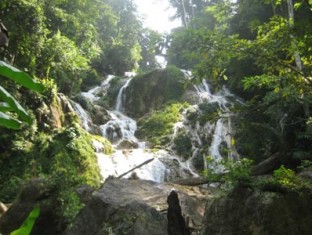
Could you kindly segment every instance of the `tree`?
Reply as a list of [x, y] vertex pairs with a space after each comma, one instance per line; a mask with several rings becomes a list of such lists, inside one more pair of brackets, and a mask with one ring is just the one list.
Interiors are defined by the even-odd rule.
[[[227, 84], [239, 90], [240, 94], [247, 93], [245, 96], [248, 100], [240, 111], [236, 123], [239, 134], [236, 138], [241, 154], [260, 160], [276, 152], [280, 152], [288, 164], [295, 164], [296, 159], [305, 159], [312, 151], [309, 143], [312, 139], [310, 115], [309, 110], [311, 106], [311, 59], [311, 41], [306, 39], [311, 38], [311, 28], [312, 16], [308, 5], [300, 0], [295, 3], [288, 1], [276, 1], [269, 5], [259, 2], [255, 5], [245, 1], [239, 1], [234, 5], [229, 1], [220, 1], [206, 8], [206, 14], [210, 17], [193, 20], [198, 23], [191, 27], [178, 33], [182, 36], [173, 33], [169, 57], [175, 64], [174, 54], [178, 58], [191, 58], [195, 64], [188, 67], [193, 68], [193, 74], [199, 78], [209, 78], [216, 84]], [[234, 23], [244, 24], [249, 27], [240, 28], [235, 27]], [[285, 7], [291, 10], [293, 8], [298, 14], [289, 14]], [[269, 14], [263, 10], [272, 8]], [[302, 70], [298, 64], [299, 60], [302, 64]], [[205, 18], [208, 25], [204, 26]], [[249, 12], [254, 12], [251, 16]]]
[[156, 31], [155, 31], [148, 29], [143, 29], [140, 39], [139, 44], [140, 42], [142, 60], [140, 61], [139, 66], [140, 70], [145, 71], [149, 71], [160, 67], [156, 59], [156, 55], [163, 56], [163, 50], [165, 47], [166, 40], [166, 36], [161, 34]]

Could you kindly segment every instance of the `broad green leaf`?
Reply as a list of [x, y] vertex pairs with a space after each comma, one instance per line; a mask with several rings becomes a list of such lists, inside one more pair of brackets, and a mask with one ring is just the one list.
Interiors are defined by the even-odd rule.
[[0, 112], [7, 112], [12, 111], [12, 108], [10, 107], [8, 103], [4, 102], [0, 102]]
[[44, 86], [42, 84], [38, 83], [31, 78], [28, 74], [23, 72], [12, 66], [8, 64], [3, 61], [0, 61], [0, 75], [4, 76], [20, 84], [25, 87], [34, 91], [41, 92], [44, 90]]
[[40, 207], [38, 206], [36, 206], [30, 213], [24, 222], [19, 229], [16, 230], [10, 233], [10, 235], [29, 235], [31, 232], [35, 222], [40, 213]]
[[20, 129], [21, 125], [21, 122], [2, 112], [0, 112], [0, 126], [2, 126], [13, 129]]
[[32, 119], [29, 115], [17, 101], [1, 86], [0, 87], [0, 99], [5, 102], [11, 107], [12, 111], [13, 111], [24, 121], [30, 124], [32, 123]]

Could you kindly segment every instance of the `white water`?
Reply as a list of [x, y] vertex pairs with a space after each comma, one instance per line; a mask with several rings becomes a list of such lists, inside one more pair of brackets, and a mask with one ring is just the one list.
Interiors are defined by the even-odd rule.
[[[206, 156], [211, 156], [214, 160], [219, 161], [225, 157], [229, 157], [233, 158], [238, 156], [234, 146], [232, 146], [232, 131], [229, 107], [231, 104], [226, 99], [230, 94], [228, 90], [224, 88], [219, 92], [215, 94], [211, 93], [208, 83], [204, 79], [200, 85], [194, 86], [200, 102], [205, 103], [217, 103], [220, 109], [219, 114], [220, 118], [215, 122], [208, 122], [203, 125], [198, 122], [191, 125], [187, 119], [187, 109], [183, 113], [183, 120], [175, 124], [174, 129], [174, 136], [176, 136], [180, 130], [184, 128], [191, 137], [193, 155], [188, 160], [184, 161], [178, 156], [174, 156], [172, 152], [162, 150], [155, 152], [147, 148], [145, 143], [138, 140], [135, 136], [135, 132], [137, 128], [136, 121], [125, 115], [124, 110], [125, 92], [133, 77], [130, 77], [119, 91], [116, 102], [115, 110], [109, 111], [111, 120], [100, 126], [103, 136], [110, 140], [115, 148], [113, 155], [107, 155], [100, 151], [101, 147], [96, 145], [98, 161], [104, 180], [109, 176], [113, 176], [117, 177], [149, 159], [154, 159], [153, 161], [145, 165], [134, 171], [137, 177], [158, 182], [162, 182], [169, 179], [198, 176], [193, 167], [192, 158], [202, 151], [203, 146], [208, 136], [211, 140], [211, 145], [205, 154], [203, 154], [203, 161], [206, 169], [208, 168], [206, 160]], [[96, 87], [82, 94], [91, 101], [95, 101], [99, 99], [98, 94], [106, 94], [110, 82], [113, 77], [109, 77], [100, 87]], [[76, 109], [82, 120], [83, 125], [86, 130], [90, 129], [89, 125], [90, 119], [86, 112], [85, 113], [79, 104]], [[221, 149], [222, 143], [226, 143], [228, 150], [228, 156], [221, 156]], [[131, 145], [126, 145], [130, 149], [117, 149], [118, 145], [125, 141], [130, 141]], [[189, 107], [200, 112], [197, 105]], [[134, 173], [131, 172], [123, 177], [128, 178]]]
[[131, 140], [136, 142], [138, 141], [134, 134], [137, 128], [136, 121], [126, 116], [119, 111], [115, 110], [110, 112], [109, 112], [112, 118], [105, 124], [100, 126], [102, 131], [102, 135], [108, 139], [114, 144], [118, 144], [120, 141], [125, 140]]
[[[173, 139], [178, 134], [179, 130], [184, 129], [191, 138], [193, 156], [187, 161], [189, 162], [204, 148], [203, 144], [207, 139], [211, 139], [210, 146], [205, 154], [204, 152], [203, 155], [204, 169], [210, 168], [206, 159], [208, 155], [216, 162], [220, 162], [223, 158], [230, 158], [234, 159], [238, 158], [238, 154], [232, 142], [233, 132], [231, 122], [231, 113], [229, 108], [232, 104], [226, 98], [232, 95], [230, 93], [226, 88], [221, 89], [218, 93], [214, 94], [211, 93], [209, 86], [206, 80], [204, 80], [198, 85], [193, 85], [197, 93], [200, 103], [215, 103], [218, 105], [219, 109], [218, 113], [219, 117], [215, 122], [207, 122], [202, 126], [198, 121], [195, 123], [190, 123], [187, 119], [187, 114], [188, 110], [195, 110], [200, 113], [201, 112], [197, 104], [190, 107], [183, 112], [183, 120], [175, 124]], [[226, 156], [222, 156], [221, 149], [226, 147], [226, 149], [223, 153], [227, 152]], [[183, 72], [191, 79], [191, 75], [186, 71]], [[222, 166], [218, 169], [213, 169], [217, 171], [222, 171]], [[216, 165], [215, 162], [213, 167]]]
[[125, 84], [120, 90], [117, 97], [115, 110], [118, 111], [123, 112], [125, 111], [123, 106], [125, 101], [125, 95], [124, 93], [126, 89], [131, 81], [133, 77], [130, 77]]
[[[128, 178], [134, 175], [135, 173], [138, 178], [160, 182], [164, 181], [168, 170], [165, 166], [159, 159], [157, 155], [150, 150], [145, 148], [145, 143], [138, 140], [134, 135], [137, 128], [136, 121], [127, 116], [122, 113], [124, 110], [125, 91], [132, 79], [131, 76], [120, 90], [117, 97], [115, 110], [109, 112], [112, 118], [109, 122], [101, 126], [103, 136], [110, 140], [115, 148], [114, 153], [110, 156], [103, 153], [97, 153], [98, 161], [101, 170], [101, 174], [105, 180], [109, 176], [113, 176], [117, 177], [131, 169], [150, 159], [155, 159], [147, 164], [124, 176], [124, 178]], [[117, 150], [117, 145], [126, 140], [128, 140], [135, 144], [133, 148], [129, 149]]]
[[81, 121], [82, 126], [85, 130], [90, 131], [91, 129], [89, 124], [91, 123], [91, 119], [89, 115], [81, 106], [81, 105], [73, 101], [71, 101], [74, 109], [79, 117]]
[[[131, 169], [150, 159], [154, 159], [153, 161], [139, 168], [134, 171], [137, 177], [141, 179], [150, 180], [158, 182], [164, 182], [166, 173], [166, 168], [164, 164], [157, 158], [156, 159], [154, 154], [143, 149], [139, 148], [140, 149], [122, 150], [116, 150], [112, 156], [108, 156], [102, 153], [97, 154], [98, 158], [98, 162], [101, 170], [101, 174], [105, 180], [109, 176], [119, 176]], [[125, 176], [126, 179], [134, 175], [132, 172]]]
[[91, 101], [96, 101], [100, 99], [100, 97], [96, 96], [102, 91], [104, 94], [101, 95], [105, 95], [107, 90], [109, 87], [111, 80], [116, 76], [112, 75], [108, 75], [108, 77], [102, 82], [101, 86], [97, 86], [87, 92], [81, 92], [81, 95], [85, 97]]

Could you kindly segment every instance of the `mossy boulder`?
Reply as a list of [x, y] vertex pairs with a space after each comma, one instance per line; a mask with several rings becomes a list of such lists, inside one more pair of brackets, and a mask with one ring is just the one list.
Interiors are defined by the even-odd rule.
[[77, 186], [86, 184], [98, 189], [101, 183], [101, 178], [93, 143], [96, 141], [102, 144], [104, 153], [110, 154], [113, 150], [111, 144], [103, 137], [91, 135], [83, 130], [78, 124], [74, 124], [66, 129], [61, 129], [52, 134], [38, 133], [36, 137], [33, 141], [28, 143], [29, 146], [24, 146], [14, 151], [14, 155], [7, 155], [6, 167], [1, 167], [0, 195], [1, 201], [7, 202], [11, 202], [15, 199], [19, 192], [21, 187], [29, 180], [36, 177], [41, 177], [48, 180], [49, 184], [54, 185], [54, 198], [57, 202], [58, 207], [53, 208], [60, 217], [70, 222], [81, 207], [80, 201], [74, 190]]
[[137, 137], [148, 141], [154, 145], [164, 145], [169, 143], [174, 130], [173, 128], [175, 123], [181, 120], [182, 116], [181, 112], [182, 112], [184, 108], [188, 106], [188, 104], [174, 103], [164, 107], [160, 110], [146, 115], [138, 120], [138, 129], [136, 133]]
[[129, 116], [137, 118], [141, 117], [147, 113], [155, 110], [159, 110], [165, 103], [176, 101], [176, 102], [181, 101], [182, 98], [188, 83], [188, 81], [185, 77], [184, 73], [175, 67], [168, 67], [165, 69], [158, 69], [146, 74], [139, 75], [133, 78], [126, 90], [126, 97], [125, 106], [126, 112]]

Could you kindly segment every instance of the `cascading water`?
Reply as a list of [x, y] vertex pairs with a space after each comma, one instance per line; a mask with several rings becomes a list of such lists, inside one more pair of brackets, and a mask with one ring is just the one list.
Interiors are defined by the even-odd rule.
[[125, 91], [132, 79], [132, 77], [130, 77], [125, 84], [120, 90], [117, 97], [115, 110], [120, 112], [124, 112], [125, 111], [123, 106], [125, 99], [125, 93], [124, 93]]
[[[233, 147], [230, 106], [233, 104], [227, 98], [232, 96], [228, 90], [224, 88], [215, 94], [211, 93], [207, 80], [203, 80], [201, 84], [194, 86], [200, 104], [192, 105], [182, 113], [183, 117], [181, 121], [175, 124], [172, 140], [168, 145], [168, 150], [160, 150], [155, 152], [147, 148], [145, 143], [138, 140], [135, 136], [135, 132], [137, 128], [136, 121], [125, 115], [125, 92], [133, 77], [129, 77], [119, 91], [116, 102], [115, 110], [107, 111], [111, 119], [100, 127], [103, 136], [110, 140], [115, 148], [113, 155], [107, 155], [100, 151], [101, 147], [97, 146], [97, 150], [98, 161], [104, 180], [109, 176], [119, 176], [136, 166], [150, 159], [154, 160], [134, 171], [136, 176], [140, 178], [161, 182], [174, 179], [196, 176], [199, 169], [194, 166], [194, 159], [201, 158], [205, 169], [212, 167], [207, 165], [206, 157], [209, 156], [219, 162], [223, 157], [234, 158], [238, 156], [234, 145]], [[175, 154], [174, 141], [181, 131], [186, 132], [190, 139], [192, 146], [192, 155], [186, 160], [180, 157]], [[195, 113], [200, 116], [203, 112], [200, 106], [217, 106], [217, 118], [212, 121], [206, 121], [202, 123], [198, 119], [195, 123], [189, 119], [190, 113]], [[82, 94], [86, 98], [93, 102], [99, 100], [99, 95], [106, 94], [111, 80], [114, 76], [110, 76], [102, 85]], [[86, 130], [90, 129], [89, 124], [89, 118], [86, 113], [81, 112], [82, 108], [75, 105], [78, 113], [82, 120], [83, 125]], [[133, 172], [124, 176], [126, 178], [133, 176]], [[214, 169], [220, 171], [223, 169]], [[223, 156], [226, 152], [227, 156]]]
[[[201, 84], [197, 85], [193, 85], [196, 91], [199, 99], [199, 103], [190, 107], [183, 112], [183, 120], [175, 124], [175, 129], [171, 144], [172, 146], [175, 139], [184, 130], [191, 139], [192, 147], [192, 157], [186, 161], [191, 162], [201, 154], [203, 159], [202, 161], [204, 170], [210, 168], [206, 158], [208, 156], [213, 159], [215, 163], [220, 162], [223, 158], [238, 159], [238, 154], [233, 143], [233, 132], [231, 122], [231, 116], [230, 107], [234, 104], [227, 99], [234, 96], [225, 88], [221, 89], [218, 93], [214, 94], [211, 93], [209, 86], [206, 80], [202, 80]], [[217, 108], [216, 114], [213, 121], [207, 121], [203, 124], [198, 119], [196, 122], [188, 120], [188, 114], [193, 112], [200, 116], [203, 111], [199, 107], [200, 105], [210, 107], [216, 106]], [[222, 164], [220, 167], [213, 169], [217, 172], [222, 171]], [[191, 75], [186, 71], [184, 71], [185, 75], [190, 79]], [[203, 145], [209, 145], [208, 148]], [[218, 164], [214, 164], [214, 168]]]
[[115, 110], [108, 112], [112, 118], [105, 125], [101, 125], [103, 136], [110, 140], [115, 148], [115, 152], [110, 156], [106, 155], [103, 153], [97, 153], [99, 164], [103, 178], [107, 178], [109, 176], [118, 176], [139, 165], [149, 159], [154, 159], [154, 160], [125, 176], [127, 178], [131, 176], [135, 173], [136, 177], [144, 179], [151, 180], [158, 182], [162, 182], [166, 179], [167, 170], [165, 166], [153, 152], [145, 148], [145, 143], [138, 141], [134, 134], [137, 128], [136, 121], [127, 116], [122, 113], [125, 110], [123, 106], [125, 97], [125, 91], [132, 79], [131, 76], [121, 88], [118, 94], [116, 102]]
[[74, 109], [79, 117], [80, 117], [82, 125], [82, 126], [85, 130], [90, 131], [91, 129], [90, 127], [91, 119], [89, 115], [81, 106], [81, 105], [73, 101], [71, 101]]
[[108, 75], [108, 77], [102, 82], [101, 86], [97, 86], [87, 92], [81, 92], [81, 95], [93, 102], [100, 99], [101, 98], [97, 96], [102, 90], [103, 94], [101, 95], [105, 95], [110, 85], [111, 80], [116, 76], [113, 75]]

